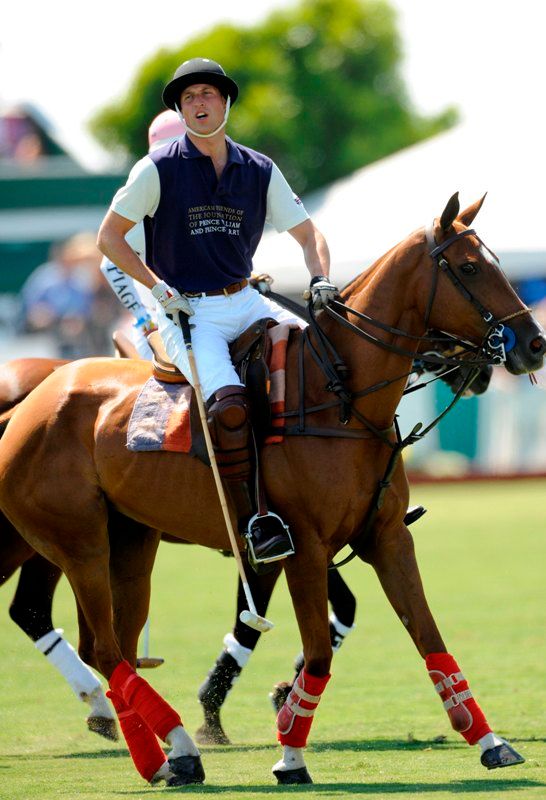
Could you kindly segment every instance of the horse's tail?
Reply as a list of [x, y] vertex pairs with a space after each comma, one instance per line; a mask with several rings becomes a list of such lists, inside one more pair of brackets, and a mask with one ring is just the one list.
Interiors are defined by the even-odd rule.
[[15, 405], [2, 413], [0, 413], [0, 439], [4, 433], [11, 418], [17, 409], [18, 404]]

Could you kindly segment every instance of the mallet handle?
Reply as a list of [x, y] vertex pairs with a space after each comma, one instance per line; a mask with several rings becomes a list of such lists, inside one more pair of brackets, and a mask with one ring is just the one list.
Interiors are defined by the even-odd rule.
[[188, 316], [182, 312], [178, 312], [178, 323], [183, 333], [191, 374], [208, 455], [211, 465], [218, 495], [233, 553], [242, 583], [249, 610], [258, 617], [257, 612], [246, 576], [245, 568], [242, 561], [236, 536], [233, 528], [222, 481], [217, 464], [213, 445], [206, 417], [205, 404], [203, 396], [191, 340], [191, 335]]

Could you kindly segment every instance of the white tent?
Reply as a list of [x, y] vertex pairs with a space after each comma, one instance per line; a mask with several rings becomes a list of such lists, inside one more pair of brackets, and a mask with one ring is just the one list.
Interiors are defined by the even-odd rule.
[[[488, 191], [488, 196], [475, 224], [479, 235], [499, 256], [506, 271], [512, 279], [546, 274], [545, 161], [546, 122], [540, 119], [526, 122], [526, 127], [504, 120], [500, 114], [486, 129], [466, 123], [423, 143], [413, 146], [358, 171], [303, 200], [317, 227], [326, 235], [332, 258], [331, 278], [341, 287], [412, 231], [428, 223], [441, 212], [450, 196], [458, 190], [463, 209]], [[289, 235], [267, 231], [254, 258], [255, 270], [273, 274], [277, 291], [299, 292], [307, 286], [307, 276], [299, 246]]]

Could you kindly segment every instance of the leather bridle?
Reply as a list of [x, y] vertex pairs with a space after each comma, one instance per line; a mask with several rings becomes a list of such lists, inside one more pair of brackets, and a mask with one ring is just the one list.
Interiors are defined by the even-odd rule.
[[527, 307], [501, 318], [495, 318], [468, 289], [454, 271], [443, 254], [448, 247], [463, 237], [471, 235], [475, 236], [481, 246], [488, 250], [488, 248], [472, 228], [468, 228], [453, 235], [440, 244], [436, 242], [433, 225], [426, 228], [426, 239], [429, 246], [429, 254], [438, 269], [433, 272], [433, 279], [425, 316], [425, 329], [428, 327], [436, 292], [439, 270], [443, 271], [456, 288], [477, 311], [489, 327], [481, 347], [485, 355], [489, 355], [491, 359], [490, 363], [496, 365], [503, 364], [506, 360], [506, 354], [515, 346], [516, 338], [511, 328], [503, 324], [508, 321], [532, 311]]
[[[501, 318], [496, 318], [470, 291], [452, 269], [444, 254], [451, 245], [463, 237], [473, 235], [485, 249], [488, 249], [472, 228], [455, 233], [440, 244], [435, 241], [433, 224], [426, 229], [428, 252], [435, 266], [425, 313], [425, 331], [428, 327], [436, 294], [440, 269], [448, 277], [455, 287], [478, 312], [488, 328], [481, 345], [477, 347], [461, 340], [450, 338], [450, 343], [456, 342], [470, 358], [429, 353], [423, 354], [419, 358], [426, 363], [449, 366], [466, 366], [471, 368], [451, 402], [425, 429], [421, 423], [417, 423], [406, 437], [401, 436], [396, 417], [389, 429], [379, 429], [353, 406], [355, 400], [409, 376], [410, 372], [351, 394], [344, 384], [349, 371], [318, 322], [310, 301], [308, 305], [309, 326], [301, 336], [298, 361], [299, 383], [299, 410], [276, 415], [283, 418], [297, 417], [297, 424], [283, 428], [275, 427], [275, 432], [287, 435], [304, 435], [349, 438], [364, 438], [377, 437], [392, 450], [383, 476], [378, 483], [361, 530], [350, 544], [353, 553], [330, 568], [337, 568], [358, 555], [363, 559], [367, 538], [372, 529], [378, 512], [382, 506], [403, 449], [421, 439], [445, 416], [465, 392], [485, 364], [502, 365], [506, 360], [506, 355], [516, 344], [516, 335], [505, 323], [531, 311], [527, 306]], [[324, 312], [360, 337], [388, 351], [413, 358], [416, 352], [382, 340], [351, 323], [346, 316], [350, 314], [391, 335], [403, 337], [416, 343], [431, 339], [427, 336], [417, 336], [385, 324], [349, 307], [336, 299], [325, 307]], [[327, 378], [326, 390], [336, 395], [337, 401], [305, 408], [304, 346], [309, 348], [312, 357]], [[339, 405], [339, 418], [344, 428], [324, 428], [306, 425], [306, 415]], [[365, 429], [346, 428], [352, 416], [362, 423]], [[441, 343], [446, 339], [437, 338], [432, 340]]]

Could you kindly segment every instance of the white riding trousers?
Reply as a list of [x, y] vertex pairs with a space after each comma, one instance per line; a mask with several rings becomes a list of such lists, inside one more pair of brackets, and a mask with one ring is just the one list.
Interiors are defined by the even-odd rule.
[[[215, 391], [227, 385], [242, 385], [230, 359], [229, 345], [252, 324], [261, 318], [270, 317], [279, 322], [294, 323], [304, 329], [306, 322], [266, 297], [250, 286], [246, 286], [242, 291], [229, 295], [201, 296], [188, 298], [195, 313], [190, 318], [193, 350], [204, 398], [208, 400]], [[170, 359], [187, 378], [193, 384], [182, 332], [178, 326], [168, 319], [162, 306], [157, 302], [157, 315], [158, 329]]]

